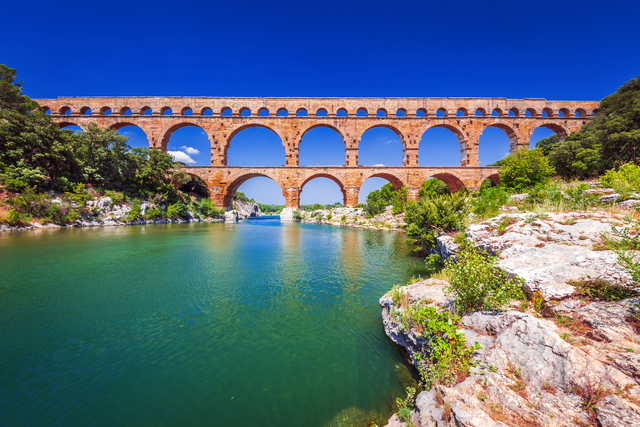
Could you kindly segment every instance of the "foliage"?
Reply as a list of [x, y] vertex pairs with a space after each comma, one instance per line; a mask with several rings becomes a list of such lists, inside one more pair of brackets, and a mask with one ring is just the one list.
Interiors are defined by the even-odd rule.
[[28, 224], [30, 220], [30, 216], [28, 214], [19, 212], [15, 209], [8, 210], [8, 216], [6, 220], [10, 226], [23, 226]]
[[415, 406], [417, 394], [415, 387], [406, 387], [407, 397], [404, 399], [396, 398], [396, 402], [398, 407], [398, 416], [405, 422], [410, 422], [410, 412]]
[[127, 214], [127, 221], [132, 222], [136, 221], [137, 220], [142, 217], [142, 209], [141, 204], [139, 199], [135, 199], [130, 202], [130, 209], [128, 213]]
[[14, 192], [18, 192], [20, 193], [24, 191], [29, 187], [26, 183], [18, 179], [10, 178], [9, 178], [4, 181], [5, 188], [10, 191]]
[[533, 294], [531, 298], [532, 305], [534, 310], [539, 313], [540, 313], [544, 310], [545, 306], [545, 300], [543, 295], [541, 291], [540, 290], [536, 290]]
[[555, 134], [547, 138], [542, 139], [537, 142], [536, 147], [537, 148], [541, 149], [544, 155], [547, 156], [561, 143], [557, 134]]
[[466, 195], [462, 190], [456, 193], [448, 195], [443, 195], [431, 198], [422, 198], [418, 202], [408, 201], [406, 205], [405, 221], [407, 222], [407, 231], [410, 238], [406, 239], [411, 243], [431, 247], [435, 245], [435, 238], [445, 232], [463, 230], [468, 209]]
[[426, 272], [431, 278], [435, 274], [441, 271], [443, 267], [443, 263], [440, 255], [436, 254], [429, 254], [425, 259]]
[[613, 94], [603, 99], [600, 104], [600, 112], [578, 132], [569, 135], [564, 141], [553, 148], [549, 155], [550, 162], [562, 177], [583, 177], [590, 176], [603, 172], [623, 163], [638, 163], [637, 150], [640, 145], [640, 79], [632, 79], [621, 87]]
[[442, 180], [435, 178], [431, 178], [424, 181], [419, 192], [419, 198], [425, 197], [430, 198], [443, 195], [450, 194], [450, 191], [447, 185]]
[[188, 216], [188, 212], [187, 207], [184, 203], [180, 202], [176, 202], [175, 204], [168, 206], [166, 214], [167, 218], [172, 219], [182, 219]]
[[386, 206], [391, 205], [397, 200], [398, 196], [394, 187], [391, 183], [387, 183], [378, 190], [374, 190], [368, 194], [365, 209], [365, 213], [369, 216], [377, 216], [385, 211]]
[[314, 211], [318, 210], [322, 210], [324, 208], [323, 205], [319, 204], [320, 203], [315, 203], [312, 207], [311, 211], [312, 210]]
[[302, 215], [300, 210], [296, 209], [293, 213], [294, 220], [300, 220], [302, 219]]
[[496, 216], [499, 212], [500, 208], [505, 204], [509, 198], [509, 195], [504, 186], [496, 186], [487, 188], [479, 192], [473, 193], [471, 200], [471, 211], [482, 218], [486, 218]]
[[613, 301], [618, 301], [636, 296], [638, 294], [631, 289], [618, 285], [610, 283], [600, 278], [594, 279], [586, 279], [569, 281], [568, 284], [574, 286], [577, 294], [590, 300]]
[[255, 201], [252, 197], [252, 199], [250, 199], [242, 192], [236, 192], [235, 197], [234, 195], [234, 200], [247, 203], [255, 203]]
[[517, 278], [509, 278], [509, 274], [496, 266], [497, 258], [488, 256], [480, 250], [472, 246], [467, 246], [459, 251], [457, 255], [457, 263], [450, 258], [445, 261], [445, 271], [450, 279], [450, 284], [445, 290], [445, 294], [453, 297], [457, 309], [461, 314], [479, 310], [501, 310], [513, 299], [523, 299], [522, 286], [524, 280]]
[[640, 191], [640, 167], [632, 163], [627, 163], [620, 166], [617, 171], [614, 169], [607, 171], [604, 176], [602, 176], [600, 180], [603, 185], [607, 187], [612, 188], [618, 193], [626, 197], [632, 196], [632, 193]]
[[163, 214], [162, 210], [158, 207], [154, 206], [148, 206], [143, 217], [143, 218], [147, 220], [153, 220], [157, 219], [162, 218]]
[[74, 203], [79, 207], [84, 207], [88, 201], [94, 197], [85, 190], [84, 184], [79, 183], [74, 187], [72, 192], [66, 192], [65, 195], [67, 199]]
[[555, 173], [554, 168], [550, 166], [547, 157], [544, 156], [542, 149], [535, 149], [529, 150], [523, 149], [511, 154], [505, 158], [499, 172], [501, 182], [507, 189], [511, 189], [517, 191], [522, 191], [535, 185], [549, 180]]
[[496, 230], [497, 231], [499, 235], [501, 235], [505, 234], [508, 227], [513, 224], [517, 222], [519, 219], [514, 217], [506, 216], [502, 218], [502, 219]]
[[419, 369], [424, 385], [427, 390], [438, 384], [450, 386], [467, 378], [470, 368], [473, 364], [472, 357], [475, 350], [481, 348], [477, 342], [473, 347], [466, 346], [466, 338], [460, 324], [460, 317], [454, 315], [447, 311], [439, 312], [433, 307], [424, 305], [414, 309], [411, 318], [414, 325], [419, 325], [418, 329], [423, 328], [422, 336], [426, 338], [426, 348], [430, 349], [415, 356], [419, 361]]

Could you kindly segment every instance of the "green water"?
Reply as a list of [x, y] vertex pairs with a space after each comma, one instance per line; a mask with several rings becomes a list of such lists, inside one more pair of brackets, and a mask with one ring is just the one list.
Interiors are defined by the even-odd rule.
[[402, 394], [403, 385], [412, 379], [399, 349], [384, 335], [377, 299], [394, 284], [421, 272], [422, 262], [410, 256], [403, 234], [294, 223], [281, 223], [277, 217], [230, 223], [178, 224], [0, 233], [0, 426], [322, 426], [346, 414], [382, 418], [390, 416], [390, 400]]

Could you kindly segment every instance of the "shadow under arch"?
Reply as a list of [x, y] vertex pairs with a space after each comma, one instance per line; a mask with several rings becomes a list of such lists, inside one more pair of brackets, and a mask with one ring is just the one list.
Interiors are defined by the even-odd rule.
[[400, 190], [404, 183], [400, 178], [390, 173], [384, 172], [374, 172], [366, 176], [365, 174], [362, 178], [362, 184], [367, 180], [371, 178], [380, 178], [384, 179], [393, 185], [395, 190]]
[[466, 186], [462, 180], [458, 177], [452, 174], [448, 173], [438, 173], [433, 175], [428, 178], [435, 178], [439, 179], [445, 183], [449, 189], [450, 192], [453, 193], [458, 191]]
[[260, 177], [264, 177], [268, 178], [272, 180], [278, 184], [282, 190], [283, 197], [285, 194], [284, 189], [280, 183], [273, 177], [263, 173], [254, 172], [250, 172], [236, 177], [226, 186], [223, 198], [223, 205], [224, 209], [233, 207], [233, 199], [240, 186], [247, 181], [253, 178]]

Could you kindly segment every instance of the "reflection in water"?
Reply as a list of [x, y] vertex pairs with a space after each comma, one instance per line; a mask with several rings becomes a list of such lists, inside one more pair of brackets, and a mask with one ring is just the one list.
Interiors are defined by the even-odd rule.
[[90, 424], [151, 426], [164, 425], [207, 426], [213, 424], [228, 426], [322, 426], [340, 419], [386, 420], [391, 414], [390, 402], [401, 395], [411, 375], [403, 356], [385, 335], [380, 320], [379, 297], [395, 283], [406, 281], [423, 263], [409, 256], [401, 234], [282, 222], [277, 219], [261, 219], [232, 223], [186, 224], [53, 230], [0, 234], [0, 323], [3, 327], [0, 372], [0, 399], [3, 407], [2, 420], [8, 425], [85, 425]]

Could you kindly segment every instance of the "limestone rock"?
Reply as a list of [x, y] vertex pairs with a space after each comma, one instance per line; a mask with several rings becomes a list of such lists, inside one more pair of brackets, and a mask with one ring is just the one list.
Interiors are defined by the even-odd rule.
[[599, 199], [601, 203], [611, 202], [615, 202], [616, 201], [620, 198], [620, 194], [614, 193], [602, 196]]
[[283, 221], [293, 221], [294, 219], [294, 209], [290, 208], [285, 208], [281, 211], [280, 216], [280, 220]]

